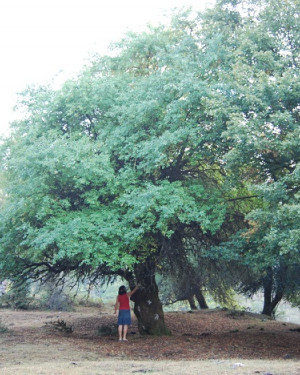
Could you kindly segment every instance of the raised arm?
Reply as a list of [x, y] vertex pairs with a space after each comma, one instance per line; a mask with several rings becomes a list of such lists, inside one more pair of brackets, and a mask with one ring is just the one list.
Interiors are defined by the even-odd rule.
[[128, 297], [130, 297], [136, 292], [139, 287], [138, 284], [133, 290], [127, 293]]

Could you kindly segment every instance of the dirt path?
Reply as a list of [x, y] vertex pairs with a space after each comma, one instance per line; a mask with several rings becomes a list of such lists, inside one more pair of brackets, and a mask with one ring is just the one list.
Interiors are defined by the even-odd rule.
[[[263, 373], [267, 371], [271, 374], [300, 374], [300, 326], [268, 320], [259, 315], [232, 313], [225, 311], [202, 311], [191, 313], [166, 313], [166, 322], [172, 332], [172, 336], [156, 337], [141, 337], [138, 333], [135, 319], [130, 329], [129, 342], [119, 343], [115, 336], [107, 337], [100, 337], [97, 328], [104, 325], [113, 327], [116, 317], [100, 310], [89, 308], [82, 308], [75, 312], [62, 312], [20, 311], [0, 310], [1, 323], [8, 328], [8, 332], [0, 334], [0, 374], [99, 374], [109, 374], [122, 361], [122, 366], [128, 367], [128, 373], [150, 372], [154, 374], [167, 374], [166, 370], [162, 370], [163, 362], [167, 360], [169, 370], [174, 365], [173, 373], [188, 374], [209, 374], [202, 371], [206, 365], [212, 366], [210, 374], [224, 374], [231, 373], [246, 374]], [[65, 322], [67, 327], [72, 327], [72, 333], [59, 332], [54, 325], [59, 320]], [[245, 366], [233, 367], [235, 363], [249, 363]], [[56, 368], [53, 373], [49, 367], [49, 363]], [[189, 367], [189, 373], [184, 371]], [[272, 370], [273, 365], [278, 367]]]

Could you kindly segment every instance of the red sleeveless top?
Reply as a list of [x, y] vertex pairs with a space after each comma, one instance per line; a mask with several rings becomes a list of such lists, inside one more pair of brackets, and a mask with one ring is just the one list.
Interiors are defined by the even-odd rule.
[[130, 310], [129, 299], [128, 295], [126, 294], [122, 294], [124, 295], [118, 295], [118, 302], [120, 303], [119, 310]]

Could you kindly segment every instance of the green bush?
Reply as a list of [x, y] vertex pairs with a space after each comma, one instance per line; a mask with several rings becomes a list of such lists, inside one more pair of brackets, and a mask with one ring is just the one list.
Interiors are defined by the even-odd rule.
[[30, 296], [30, 287], [29, 283], [21, 283], [23, 284], [16, 283], [12, 283], [11, 286], [7, 292], [3, 294], [0, 298], [0, 306], [2, 307], [6, 307], [14, 309], [25, 309], [23, 310], [29, 309], [32, 305], [34, 299]]

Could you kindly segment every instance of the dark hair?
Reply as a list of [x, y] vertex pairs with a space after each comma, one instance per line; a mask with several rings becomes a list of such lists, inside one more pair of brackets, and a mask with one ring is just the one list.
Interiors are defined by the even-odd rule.
[[123, 295], [127, 293], [126, 288], [123, 284], [121, 287], [120, 285], [119, 291], [119, 295]]

